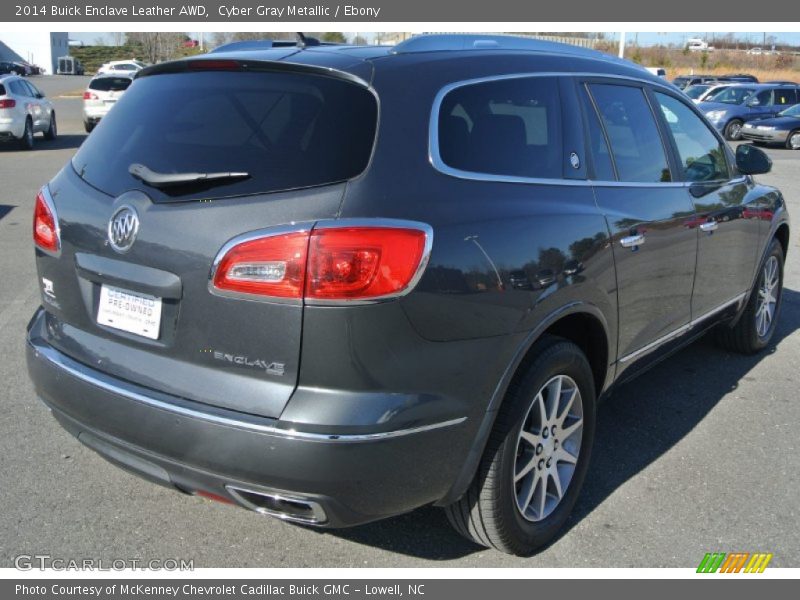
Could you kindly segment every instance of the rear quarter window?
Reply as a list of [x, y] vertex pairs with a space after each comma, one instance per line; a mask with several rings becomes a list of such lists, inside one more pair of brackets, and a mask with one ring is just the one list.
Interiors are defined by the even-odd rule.
[[6, 92], [5, 88], [1, 83], [0, 85], [0, 95], [6, 95]]
[[550, 77], [526, 77], [490, 81], [466, 85], [453, 89], [444, 96], [439, 107], [437, 130], [437, 148], [441, 162], [446, 166], [459, 171], [504, 176], [531, 178], [562, 178], [561, 119], [557, 78]]
[[[335, 183], [350, 179], [365, 171], [371, 154], [377, 123], [377, 100], [370, 90], [358, 84], [327, 76], [270, 71], [232, 72], [199, 71], [151, 75], [135, 80], [103, 122], [81, 147], [72, 162], [75, 170], [89, 183], [114, 197], [130, 189], [142, 189], [155, 201], [200, 199], [271, 192]], [[139, 163], [158, 173], [193, 173], [246, 172], [250, 178], [234, 180], [205, 189], [192, 188], [156, 189], [129, 175], [130, 164]]]

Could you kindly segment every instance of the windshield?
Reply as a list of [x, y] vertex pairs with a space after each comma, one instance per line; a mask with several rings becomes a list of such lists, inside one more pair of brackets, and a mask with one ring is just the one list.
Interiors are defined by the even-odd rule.
[[[377, 101], [373, 94], [362, 86], [332, 77], [294, 73], [222, 71], [199, 71], [147, 76], [135, 80], [96, 130], [87, 139], [72, 160], [73, 168], [91, 185], [115, 197], [130, 189], [145, 189], [154, 201], [187, 200], [271, 192], [335, 183], [353, 178], [365, 170], [371, 154], [377, 123]], [[130, 174], [130, 166], [138, 163], [159, 174], [206, 173], [248, 173], [248, 178], [231, 178], [209, 190], [203, 188], [156, 190]]]
[[783, 116], [794, 117], [800, 118], [800, 104], [797, 104], [790, 107], [779, 113], [779, 116]]
[[749, 97], [755, 93], [755, 88], [732, 86], [714, 96], [713, 101], [723, 103], [737, 105], [744, 103]]
[[704, 92], [708, 90], [711, 86], [707, 85], [694, 85], [686, 88], [683, 92], [691, 99], [696, 99], [700, 97]]
[[702, 101], [716, 101], [717, 96], [718, 96], [730, 86], [723, 86], [715, 88], [712, 87], [704, 97]]

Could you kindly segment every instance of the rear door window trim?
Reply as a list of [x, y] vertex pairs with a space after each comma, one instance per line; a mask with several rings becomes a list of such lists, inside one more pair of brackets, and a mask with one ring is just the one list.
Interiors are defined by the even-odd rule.
[[[637, 187], [641, 188], [654, 187], [688, 187], [690, 182], [676, 180], [670, 150], [666, 145], [662, 135], [661, 143], [664, 145], [673, 180], [669, 182], [631, 182], [615, 180], [569, 179], [563, 178], [536, 178], [494, 174], [460, 170], [449, 166], [442, 160], [439, 150], [439, 137], [438, 133], [440, 112], [442, 103], [447, 94], [458, 88], [487, 82], [538, 77], [571, 78], [577, 80], [581, 85], [585, 81], [595, 80], [599, 83], [625, 85], [669, 91], [667, 84], [623, 75], [593, 73], [555, 72], [524, 72], [489, 76], [453, 82], [442, 87], [434, 98], [429, 120], [428, 143], [428, 159], [433, 168], [443, 174], [456, 178], [477, 181], [503, 183], [611, 187]], [[567, 86], [561, 86], [562, 92]], [[579, 127], [584, 127], [581, 120]]]

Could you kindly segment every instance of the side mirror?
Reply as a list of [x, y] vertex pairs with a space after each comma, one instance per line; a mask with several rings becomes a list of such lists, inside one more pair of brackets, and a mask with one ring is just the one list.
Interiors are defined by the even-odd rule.
[[742, 144], [737, 147], [736, 152], [736, 165], [738, 170], [745, 175], [754, 175], [768, 173], [772, 167], [772, 162], [768, 155], [762, 150], [754, 146]]

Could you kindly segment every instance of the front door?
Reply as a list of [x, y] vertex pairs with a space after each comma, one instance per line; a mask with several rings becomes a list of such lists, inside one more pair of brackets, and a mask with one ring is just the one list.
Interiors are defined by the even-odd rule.
[[686, 194], [695, 205], [696, 217], [687, 226], [698, 234], [698, 255], [692, 306], [692, 319], [698, 319], [733, 300], [751, 286], [754, 273], [759, 236], [759, 218], [763, 218], [762, 212], [748, 204], [755, 199], [747, 196], [752, 183], [746, 178], [738, 175], [732, 167], [731, 157], [724, 144], [688, 104], [675, 95], [655, 91], [653, 96], [660, 109], [680, 164], [681, 177], [687, 183]]
[[611, 237], [616, 268], [619, 318], [618, 347], [619, 373], [637, 358], [646, 354], [691, 321], [691, 297], [697, 249], [697, 232], [686, 224], [695, 218], [693, 205], [681, 182], [675, 182], [674, 171], [650, 102], [644, 88], [635, 85], [588, 82], [582, 90], [588, 120], [595, 175], [594, 189], [598, 206], [606, 218]]

